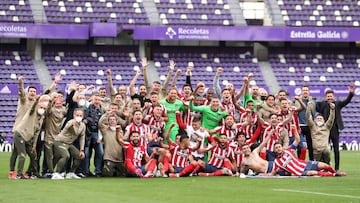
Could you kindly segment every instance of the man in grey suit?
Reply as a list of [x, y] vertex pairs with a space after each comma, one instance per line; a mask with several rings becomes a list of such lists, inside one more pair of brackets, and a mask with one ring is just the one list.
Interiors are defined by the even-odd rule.
[[335, 106], [335, 119], [334, 123], [330, 132], [330, 139], [333, 144], [334, 151], [335, 157], [335, 170], [339, 170], [340, 161], [339, 144], [339, 130], [343, 130], [344, 129], [344, 125], [341, 114], [341, 109], [347, 105], [351, 100], [354, 95], [355, 86], [351, 85], [349, 87], [349, 94], [345, 100], [341, 101], [334, 101], [334, 91], [332, 90], [327, 90], [325, 96], [326, 96], [325, 100], [320, 102], [316, 103], [316, 111], [322, 114], [324, 114], [323, 115], [326, 121], [329, 117], [330, 113], [330, 109], [329, 104], [334, 102]]

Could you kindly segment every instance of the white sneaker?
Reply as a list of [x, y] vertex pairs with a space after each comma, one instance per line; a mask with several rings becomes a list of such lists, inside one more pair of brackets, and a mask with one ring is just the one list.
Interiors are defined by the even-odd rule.
[[144, 178], [153, 178], [154, 176], [155, 175], [151, 172], [147, 172], [144, 176]]
[[81, 177], [77, 176], [75, 173], [71, 172], [69, 172], [68, 174], [67, 172], [66, 179], [81, 179]]
[[157, 170], [154, 175], [156, 176], [154, 177], [161, 177], [162, 175], [160, 171], [161, 170]]
[[51, 179], [56, 180], [60, 180], [64, 179], [63, 175], [62, 177], [61, 174], [57, 173], [53, 173]]

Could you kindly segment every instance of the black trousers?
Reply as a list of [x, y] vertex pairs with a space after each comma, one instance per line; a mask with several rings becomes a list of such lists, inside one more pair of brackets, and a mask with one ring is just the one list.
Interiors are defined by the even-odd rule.
[[313, 154], [313, 150], [311, 134], [310, 128], [307, 126], [301, 126], [300, 125], [302, 136], [303, 134], [306, 139], [307, 147], [308, 148], [309, 160], [314, 160]]
[[340, 159], [339, 144], [339, 131], [335, 123], [330, 132], [329, 142], [330, 141], [331, 141], [333, 145], [334, 154], [335, 162], [335, 170], [339, 170], [340, 163]]

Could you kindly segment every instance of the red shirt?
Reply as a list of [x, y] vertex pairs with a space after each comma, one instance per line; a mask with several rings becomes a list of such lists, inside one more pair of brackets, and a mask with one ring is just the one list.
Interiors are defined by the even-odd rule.
[[123, 146], [125, 150], [124, 149], [125, 154], [125, 158], [126, 160], [130, 160], [134, 165], [135, 166], [141, 167], [142, 165], [142, 161], [144, 157], [148, 157], [148, 155], [146, 151], [144, 145], [134, 146], [128, 142], [124, 142], [124, 144]]

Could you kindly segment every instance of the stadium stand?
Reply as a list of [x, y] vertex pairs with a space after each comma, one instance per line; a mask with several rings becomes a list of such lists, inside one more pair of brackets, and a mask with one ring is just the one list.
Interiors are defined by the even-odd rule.
[[29, 0], [15, 0], [11, 1], [0, 1], [0, 22], [15, 22], [32, 23], [35, 21], [34, 20], [31, 8], [29, 4]]
[[142, 25], [140, 24], [148, 25], [149, 21], [146, 14], [141, 0], [103, 0], [99, 1], [95, 0], [66, 1], [50, 1], [45, 0], [41, 2], [44, 6], [47, 17], [49, 23], [82, 23], [105, 22], [113, 22], [123, 24], [133, 24]]
[[281, 14], [287, 26], [325, 26], [344, 27], [348, 27], [359, 26], [360, 14], [360, 1], [351, 1], [329, 0], [324, 1], [314, 0], [278, 0], [277, 2], [281, 10]]
[[[59, 73], [63, 75], [63, 79], [60, 84], [64, 86], [75, 80], [79, 83], [91, 84], [99, 86], [107, 86], [106, 69], [111, 69], [112, 71], [113, 82], [115, 86], [122, 85], [128, 85], [135, 74], [137, 69], [140, 65], [139, 61], [140, 61], [137, 51], [139, 47], [133, 46], [128, 46], [114, 47], [108, 46], [94, 47], [89, 49], [83, 46], [75, 46], [70, 48], [66, 47], [48, 46], [50, 47], [44, 47], [44, 60], [52, 76], [53, 74]], [[139, 78], [139, 84], [143, 83], [143, 79]]]
[[279, 49], [272, 49], [269, 53], [269, 60], [276, 75], [278, 81], [282, 87], [291, 86], [300, 86], [305, 83], [311, 86], [332, 86], [336, 84], [351, 84], [358, 79], [358, 73], [360, 65], [360, 57], [358, 52], [341, 49], [327, 51], [323, 49], [313, 49], [310, 53], [308, 49], [293, 49], [289, 50]]
[[351, 105], [349, 105], [345, 108], [343, 108], [343, 120], [345, 125], [345, 129], [340, 133], [341, 138], [350, 142], [353, 140], [359, 140], [360, 138], [360, 129], [358, 124], [360, 119], [360, 115], [356, 112], [358, 112], [360, 108], [360, 100], [358, 97], [354, 97], [354, 98], [351, 103]]
[[154, 0], [155, 3], [158, 10], [161, 21], [161, 24], [178, 25], [212, 25], [229, 26], [233, 25], [233, 21], [229, 10], [229, 6], [226, 0], [162, 0]]
[[0, 79], [1, 83], [13, 84], [17, 84], [17, 77], [22, 75], [26, 78], [26, 82], [30, 84], [34, 84], [35, 85], [40, 84], [39, 80], [36, 74], [34, 74], [35, 71], [31, 57], [28, 54], [24, 49], [19, 49], [21, 50], [14, 49], [10, 46], [2, 45], [2, 49], [0, 51]]
[[[192, 79], [193, 85], [200, 81], [203, 81], [207, 87], [212, 87], [215, 74], [218, 67], [223, 67], [224, 71], [220, 77], [220, 84], [222, 88], [228, 82], [233, 83], [235, 87], [240, 88], [242, 84], [242, 78], [250, 72], [254, 73], [255, 77], [252, 83], [264, 87], [266, 86], [257, 62], [257, 58], [253, 56], [250, 48], [234, 48], [204, 47], [198, 47], [194, 49], [190, 47], [158, 47], [154, 49], [154, 61], [160, 75], [160, 78], [165, 79], [167, 71], [168, 61], [171, 59], [175, 61], [177, 65], [176, 67], [182, 69], [184, 72], [189, 65], [194, 67]], [[177, 83], [179, 88], [183, 84], [185, 84], [185, 74], [182, 74]], [[176, 52], [172, 51], [176, 49]]]

